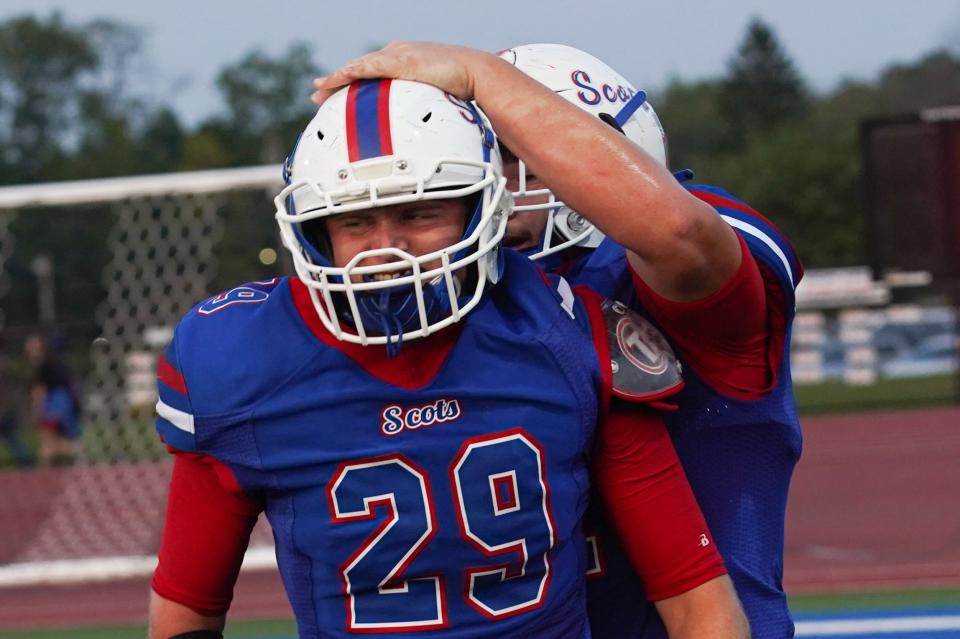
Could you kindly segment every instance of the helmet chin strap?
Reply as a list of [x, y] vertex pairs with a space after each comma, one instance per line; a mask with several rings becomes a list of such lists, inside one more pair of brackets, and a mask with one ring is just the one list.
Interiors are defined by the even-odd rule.
[[[389, 312], [388, 292], [382, 292], [379, 296], [377, 311], [380, 321], [381, 333], [389, 338], [386, 345], [388, 357], [395, 357], [399, 352], [402, 346], [402, 338], [404, 331], [399, 318], [393, 313]], [[395, 342], [392, 338], [394, 334], [398, 335]]]
[[[355, 324], [358, 319], [365, 328], [376, 327], [382, 335], [387, 337], [387, 353], [391, 358], [398, 354], [402, 345], [402, 337], [404, 333], [421, 328], [418, 303], [412, 284], [402, 287], [362, 293], [357, 295], [358, 318], [354, 318], [348, 309], [344, 309], [341, 314], [341, 318]], [[434, 323], [446, 318], [450, 313], [452, 306], [442, 274], [422, 288], [427, 323]], [[458, 296], [460, 289], [460, 281], [454, 277], [454, 286]]]

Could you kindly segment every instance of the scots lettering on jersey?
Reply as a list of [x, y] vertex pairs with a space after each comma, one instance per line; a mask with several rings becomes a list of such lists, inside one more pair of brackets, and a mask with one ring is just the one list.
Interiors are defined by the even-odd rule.
[[597, 88], [592, 83], [589, 74], [582, 70], [574, 70], [571, 75], [571, 82], [582, 90], [577, 92], [578, 99], [591, 106], [599, 104], [603, 99], [610, 103], [627, 103], [635, 93], [634, 89], [620, 85], [616, 87], [603, 83]]
[[439, 399], [434, 402], [422, 406], [406, 408], [395, 404], [384, 407], [381, 413], [381, 431], [386, 435], [391, 436], [399, 434], [405, 429], [414, 430], [427, 426], [452, 421], [458, 419], [462, 413], [458, 399]]

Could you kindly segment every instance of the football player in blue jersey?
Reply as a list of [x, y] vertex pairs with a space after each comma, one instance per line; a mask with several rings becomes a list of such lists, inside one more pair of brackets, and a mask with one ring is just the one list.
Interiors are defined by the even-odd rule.
[[[482, 107], [509, 153], [507, 167], [518, 205], [507, 232], [506, 245], [525, 251], [546, 266], [605, 295], [623, 300], [658, 325], [671, 342], [684, 365], [686, 387], [679, 397], [680, 410], [666, 417], [675, 446], [749, 616], [754, 637], [788, 637], [794, 630], [782, 586], [784, 514], [791, 473], [800, 453], [801, 437], [790, 380], [788, 348], [796, 285], [803, 270], [789, 242], [767, 219], [720, 188], [680, 184], [690, 175], [669, 173], [663, 130], [645, 95], [605, 64], [584, 52], [560, 45], [529, 45], [510, 49], [497, 56], [459, 47], [397, 42], [317, 81], [317, 101], [340, 83], [370, 74], [409, 78], [431, 83]], [[653, 608], [634, 605], [644, 590], [623, 562], [611, 561], [607, 575], [591, 580], [591, 622], [596, 635], [606, 637], [658, 637], [665, 633]], [[608, 556], [617, 554], [612, 540], [607, 543]]]
[[672, 352], [650, 323], [627, 309], [539, 270], [524, 256], [500, 247], [511, 205], [494, 135], [475, 107], [433, 87], [405, 81], [371, 80], [352, 84], [331, 96], [304, 131], [284, 169], [288, 185], [275, 199], [282, 239], [292, 256], [298, 277], [248, 283], [206, 300], [185, 315], [158, 364], [157, 430], [176, 455], [151, 604], [151, 636], [155, 639], [220, 637], [248, 536], [260, 512], [265, 512], [273, 530], [280, 570], [302, 637], [340, 637], [368, 633], [430, 637], [587, 637], [585, 571], [603, 572], [598, 551], [587, 556], [582, 519], [588, 501], [590, 453], [597, 459], [596, 485], [632, 563], [647, 579], [673, 637], [745, 637], [745, 620], [658, 414], [644, 405], [671, 397], [682, 385]]

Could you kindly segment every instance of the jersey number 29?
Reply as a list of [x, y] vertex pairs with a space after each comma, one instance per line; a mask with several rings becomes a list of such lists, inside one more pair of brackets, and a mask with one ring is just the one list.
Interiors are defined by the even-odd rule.
[[[500, 619], [540, 607], [546, 596], [551, 572], [549, 552], [557, 542], [540, 444], [520, 428], [466, 440], [449, 467], [449, 479], [462, 537], [493, 562], [464, 570], [464, 595], [469, 605], [489, 619]], [[443, 573], [404, 580], [403, 572], [436, 535], [436, 516], [429, 476], [401, 454], [347, 462], [338, 469], [326, 488], [333, 523], [375, 520], [377, 507], [387, 509], [382, 522], [339, 567], [347, 608], [347, 629], [371, 632], [438, 629], [448, 627], [445, 579]], [[439, 552], [456, 553], [457, 549], [443, 549]]]

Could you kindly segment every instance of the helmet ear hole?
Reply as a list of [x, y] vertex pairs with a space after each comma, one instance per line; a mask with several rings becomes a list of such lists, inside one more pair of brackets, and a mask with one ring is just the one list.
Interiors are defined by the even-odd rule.
[[425, 114], [421, 119], [422, 123], [426, 123], [431, 119], [432, 115], [432, 111], [430, 111]]
[[512, 162], [517, 161], [517, 156], [505, 145], [501, 142], [499, 143], [499, 147], [503, 163], [506, 164]]
[[322, 218], [316, 218], [301, 223], [300, 228], [304, 238], [319, 254], [329, 259], [333, 258], [331, 245], [326, 227], [326, 221]]
[[599, 118], [604, 122], [612, 127], [620, 133], [626, 135], [622, 127], [611, 114], [604, 112], [599, 113]]
[[467, 232], [475, 215], [479, 210], [482, 198], [482, 194], [480, 192], [465, 196], [462, 198], [465, 210], [464, 225], [464, 232]]

